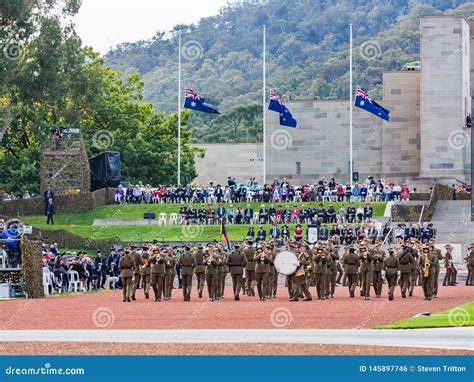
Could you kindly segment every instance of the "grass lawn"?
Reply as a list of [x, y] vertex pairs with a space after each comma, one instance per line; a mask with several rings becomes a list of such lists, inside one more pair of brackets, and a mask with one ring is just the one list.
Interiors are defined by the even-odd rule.
[[[54, 227], [46, 225], [46, 218], [40, 215], [30, 216], [23, 216], [22, 220], [26, 223], [42, 229], [64, 229], [81, 236], [96, 239], [109, 238], [115, 236], [125, 241], [147, 241], [155, 239], [162, 241], [203, 241], [218, 240], [220, 235], [220, 229], [219, 225], [209, 226], [92, 226], [93, 219], [136, 219], [143, 218], [143, 212], [154, 212], [158, 216], [161, 212], [169, 213], [179, 213], [180, 204], [163, 204], [149, 205], [141, 204], [139, 205], [111, 205], [103, 206], [95, 210], [86, 212], [57, 214], [54, 217], [55, 223]], [[246, 235], [249, 225], [228, 225], [230, 240], [242, 240]], [[374, 217], [383, 216], [386, 204], [385, 202], [373, 202], [372, 206], [374, 211]], [[252, 203], [253, 212], [257, 212], [261, 203]], [[332, 203], [337, 211], [342, 203]], [[329, 206], [330, 202], [324, 202], [325, 208]], [[288, 205], [291, 207], [294, 203], [286, 203], [282, 206]], [[254, 225], [255, 231], [259, 230], [258, 225]], [[289, 225], [290, 230], [294, 229], [295, 225]], [[198, 209], [200, 204], [194, 204]], [[270, 225], [264, 227], [269, 230]], [[304, 203], [306, 207], [310, 204]], [[43, 235], [47, 237], [47, 232]], [[245, 207], [245, 203], [241, 206]], [[238, 205], [234, 204], [234, 208]]]
[[376, 329], [406, 329], [429, 328], [464, 326], [474, 326], [474, 302], [470, 302], [451, 309], [431, 314], [430, 316], [426, 316], [414, 317], [396, 322], [388, 325], [374, 327]]

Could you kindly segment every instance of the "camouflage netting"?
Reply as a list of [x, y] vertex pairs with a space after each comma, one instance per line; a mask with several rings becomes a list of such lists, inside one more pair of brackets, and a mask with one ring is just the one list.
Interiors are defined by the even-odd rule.
[[42, 265], [41, 242], [28, 240], [23, 238], [20, 243], [22, 258], [23, 271], [25, 282], [25, 292], [29, 298], [40, 298], [44, 297]]

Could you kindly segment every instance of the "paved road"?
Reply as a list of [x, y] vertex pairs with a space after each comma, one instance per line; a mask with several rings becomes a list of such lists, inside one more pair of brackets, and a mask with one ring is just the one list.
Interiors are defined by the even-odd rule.
[[253, 329], [187, 330], [30, 330], [14, 330], [0, 331], [0, 341], [13, 341], [94, 342], [158, 343], [282, 343], [327, 344], [370, 345], [416, 347], [451, 349], [474, 349], [474, 327], [458, 328], [423, 329], [409, 330], [344, 330], [311, 330], [295, 329], [289, 330], [279, 329], [257, 330]]

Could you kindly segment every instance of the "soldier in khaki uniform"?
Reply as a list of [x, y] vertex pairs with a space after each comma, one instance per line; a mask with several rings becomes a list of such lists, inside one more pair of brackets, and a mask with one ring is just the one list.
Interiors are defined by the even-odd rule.
[[468, 251], [468, 254], [464, 259], [468, 272], [465, 285], [468, 286], [473, 286], [474, 284], [474, 243], [472, 243], [467, 247]]
[[435, 257], [435, 272], [433, 276], [433, 298], [437, 298], [438, 290], [439, 279], [440, 267], [439, 261], [444, 259], [441, 250], [435, 248], [435, 244], [436, 240], [433, 238], [429, 240], [430, 252], [434, 253]]
[[453, 248], [450, 244], [445, 245], [446, 252], [444, 256], [445, 268], [446, 271], [445, 276], [443, 280], [443, 286], [444, 286], [448, 285], [453, 286], [457, 284], [456, 280], [457, 276], [457, 271], [454, 265], [452, 252]]
[[397, 283], [397, 274], [399, 266], [399, 261], [395, 253], [393, 248], [388, 249], [389, 255], [383, 261], [383, 269], [385, 272], [385, 277], [386, 277], [389, 289], [388, 294], [390, 301], [394, 299], [394, 290]]
[[219, 248], [219, 258], [218, 279], [218, 298], [219, 300], [224, 298], [225, 287], [225, 283], [227, 275], [229, 272], [229, 268], [227, 264], [227, 259], [228, 255], [224, 250], [223, 248]]
[[416, 242], [416, 238], [412, 238], [411, 237], [410, 242], [412, 245], [412, 255], [414, 260], [412, 264], [411, 262], [410, 269], [409, 295], [410, 297], [413, 296], [414, 289], [417, 283], [417, 281], [419, 277], [419, 267], [418, 263], [419, 257], [418, 249], [415, 246]]
[[[272, 261], [270, 264], [269, 285], [268, 284], [269, 290], [267, 294], [269, 299], [273, 298], [276, 298], [278, 285], [278, 272], [275, 267], [273, 263]], [[270, 251], [270, 255], [274, 261], [276, 254], [276, 249], [274, 244], [272, 244], [268, 246], [268, 250]]]
[[194, 255], [196, 263], [196, 268], [195, 266], [194, 272], [196, 276], [197, 281], [197, 285], [198, 297], [202, 298], [203, 289], [204, 289], [206, 275], [205, 274], [204, 255], [203, 246], [199, 245], [196, 250]]
[[240, 245], [235, 244], [234, 249], [231, 253], [227, 258], [227, 264], [230, 270], [232, 281], [233, 288], [234, 300], [239, 301], [240, 299], [240, 293], [242, 286], [242, 277], [246, 263], [246, 259], [244, 254], [240, 249]]
[[130, 250], [126, 249], [123, 256], [119, 259], [119, 268], [121, 280], [122, 281], [123, 299], [124, 302], [131, 302], [131, 293], [133, 278], [135, 264], [133, 259], [130, 254]]
[[167, 301], [171, 300], [172, 294], [174, 275], [175, 277], [175, 259], [172, 255], [172, 250], [171, 248], [167, 250], [166, 249], [164, 261], [165, 267], [164, 292], [164, 296], [163, 301]]
[[[294, 297], [294, 293], [296, 289], [295, 286], [295, 273], [289, 275], [287, 275], [285, 279], [285, 284], [288, 290], [289, 301], [290, 300]], [[295, 243], [289, 243], [288, 248], [289, 251], [293, 253], [297, 256], [297, 247], [293, 244]]]
[[361, 283], [361, 289], [365, 300], [370, 300], [370, 288], [372, 280], [373, 271], [372, 256], [365, 245], [365, 243], [360, 245], [359, 254], [359, 261], [360, 265], [359, 268], [359, 272]]
[[192, 279], [195, 267], [196, 267], [196, 262], [195, 258], [191, 252], [191, 247], [185, 244], [184, 251], [180, 256], [177, 263], [181, 266], [182, 272], [182, 286], [184, 301], [191, 301], [191, 297]]
[[374, 250], [372, 251], [373, 261], [373, 272], [372, 281], [375, 294], [377, 298], [380, 298], [382, 293], [383, 280], [382, 275], [383, 264], [385, 256], [385, 252], [381, 248], [380, 243], [377, 243]]
[[151, 277], [151, 286], [153, 290], [155, 296], [154, 301], [159, 303], [163, 297], [164, 299], [164, 291], [165, 269], [165, 258], [166, 254], [165, 252], [161, 253], [159, 248], [154, 248], [152, 254], [149, 261], [151, 265], [150, 269]]
[[339, 255], [339, 245], [329, 246], [329, 256], [331, 261], [330, 262], [329, 267], [330, 273], [329, 284], [329, 288], [330, 298], [334, 298], [336, 284], [337, 274], [337, 267], [340, 256]]
[[354, 298], [355, 289], [357, 286], [358, 277], [359, 257], [357, 256], [355, 247], [351, 246], [348, 253], [344, 255], [344, 260], [345, 274], [347, 278], [350, 295], [351, 298]]
[[312, 301], [312, 296], [307, 285], [305, 268], [309, 265], [310, 259], [304, 247], [300, 247], [300, 253], [298, 257], [299, 264], [294, 274], [294, 279], [292, 296], [288, 301], [298, 301], [300, 294], [303, 294], [305, 297], [303, 301]]
[[423, 246], [422, 253], [419, 258], [419, 263], [421, 271], [421, 278], [424, 295], [424, 300], [431, 300], [433, 296], [434, 288], [434, 277], [436, 273], [436, 264], [438, 255], [431, 250], [430, 246]]
[[257, 286], [257, 289], [260, 301], [266, 301], [266, 294], [268, 290], [268, 285], [270, 270], [269, 264], [271, 260], [271, 258], [268, 253], [265, 252], [264, 248], [260, 247], [259, 246], [253, 260], [256, 262], [255, 269], [255, 274]]
[[247, 264], [245, 269], [247, 285], [247, 294], [250, 296], [255, 296], [254, 283], [256, 278], [255, 275], [255, 269], [256, 263], [254, 259], [256, 252], [253, 246], [253, 240], [248, 240], [246, 246], [243, 251], [246, 258], [246, 264]]
[[411, 269], [411, 265], [414, 261], [412, 254], [412, 250], [408, 243], [404, 243], [402, 246], [402, 250], [398, 257], [399, 263], [399, 267], [401, 276], [399, 281], [401, 289], [402, 298], [406, 298], [406, 292], [408, 288], [410, 280]]
[[142, 247], [141, 260], [142, 264], [140, 267], [140, 276], [141, 276], [145, 299], [149, 299], [149, 294], [151, 278], [151, 267], [149, 262], [150, 258], [149, 248], [145, 243]]
[[317, 297], [318, 300], [322, 300], [326, 299], [326, 278], [325, 276], [327, 272], [327, 259], [328, 255], [322, 247], [318, 247], [314, 256], [314, 282], [316, 287]]
[[136, 290], [139, 286], [140, 280], [140, 269], [143, 264], [141, 257], [141, 255], [137, 252], [137, 248], [136, 244], [130, 244], [130, 254], [134, 261], [134, 277], [131, 292], [131, 298], [134, 302], [136, 299], [135, 294]]
[[209, 301], [217, 301], [217, 286], [218, 270], [219, 264], [214, 253], [208, 248], [204, 254], [204, 263], [206, 267], [206, 282], [208, 290]]

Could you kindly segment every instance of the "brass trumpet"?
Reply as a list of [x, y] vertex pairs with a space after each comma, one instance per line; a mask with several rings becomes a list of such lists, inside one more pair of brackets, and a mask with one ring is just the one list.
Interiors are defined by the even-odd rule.
[[423, 269], [423, 276], [426, 278], [430, 277], [429, 276], [431, 264], [430, 265], [429, 255], [427, 254], [425, 254]]

